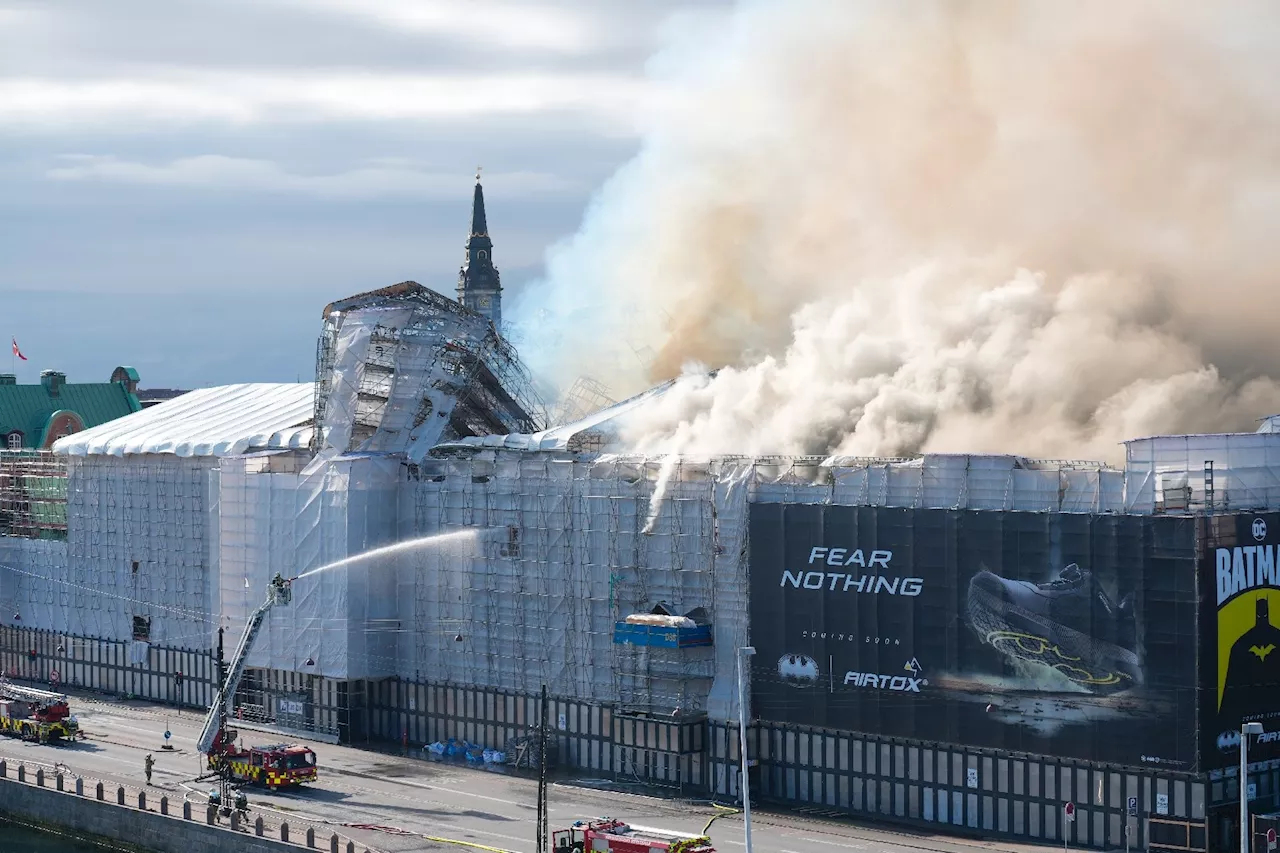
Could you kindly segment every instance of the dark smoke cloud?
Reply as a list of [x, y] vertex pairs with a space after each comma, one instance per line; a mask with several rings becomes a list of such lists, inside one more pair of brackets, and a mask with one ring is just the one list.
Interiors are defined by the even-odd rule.
[[[534, 358], [561, 383], [592, 373], [622, 394], [688, 370], [677, 389], [629, 425], [628, 442], [648, 451], [903, 454], [925, 451], [993, 451], [1115, 458], [1121, 439], [1157, 432], [1253, 429], [1254, 419], [1280, 409], [1280, 345], [1272, 328], [1280, 266], [1280, 102], [1272, 93], [1280, 72], [1280, 7], [1271, 2], [1084, 2], [1061, 4], [791, 0], [742, 4], [715, 38], [672, 48], [653, 67], [673, 96], [655, 114], [642, 153], [603, 188], [577, 235], [549, 256], [548, 277], [525, 295], [540, 311], [548, 345]], [[712, 380], [697, 371], [725, 365]]]

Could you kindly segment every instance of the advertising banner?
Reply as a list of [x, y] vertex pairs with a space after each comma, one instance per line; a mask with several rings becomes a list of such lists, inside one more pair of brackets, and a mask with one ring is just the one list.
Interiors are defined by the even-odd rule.
[[1250, 762], [1280, 759], [1280, 565], [1277, 552], [1280, 542], [1280, 514], [1218, 516], [1207, 519], [1202, 538], [1201, 568], [1203, 609], [1202, 616], [1202, 768], [1208, 770], [1238, 765], [1242, 723], [1260, 721], [1265, 731], [1250, 744]]
[[1197, 556], [1194, 518], [767, 504], [752, 504], [750, 517], [751, 639], [757, 650], [752, 667], [752, 712], [761, 719], [859, 732], [1127, 764], [1196, 769]]

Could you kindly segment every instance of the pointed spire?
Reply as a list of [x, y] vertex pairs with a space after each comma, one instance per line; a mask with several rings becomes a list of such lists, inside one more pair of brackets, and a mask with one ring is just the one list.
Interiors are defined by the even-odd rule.
[[500, 276], [491, 256], [493, 245], [487, 231], [487, 223], [482, 186], [480, 180], [481, 167], [477, 167], [470, 234], [466, 241], [466, 251], [463, 264], [459, 271], [458, 300], [461, 304], [486, 316], [496, 325], [501, 325], [501, 288]]
[[474, 192], [471, 231], [471, 236], [487, 236], [487, 225], [481, 180], [481, 167], [477, 166], [476, 181]]

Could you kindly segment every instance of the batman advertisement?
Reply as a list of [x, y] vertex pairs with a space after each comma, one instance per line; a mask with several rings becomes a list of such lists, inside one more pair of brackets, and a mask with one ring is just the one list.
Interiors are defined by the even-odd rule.
[[761, 720], [846, 731], [1130, 765], [1193, 771], [1196, 767], [1197, 554], [1194, 518], [752, 503], [749, 530], [751, 670], [752, 714]]
[[1265, 731], [1250, 744], [1250, 761], [1280, 759], [1280, 552], [1280, 514], [1242, 514], [1205, 518], [1201, 572], [1204, 585], [1201, 631], [1202, 641], [1202, 767], [1207, 770], [1238, 765], [1242, 724], [1259, 721]]

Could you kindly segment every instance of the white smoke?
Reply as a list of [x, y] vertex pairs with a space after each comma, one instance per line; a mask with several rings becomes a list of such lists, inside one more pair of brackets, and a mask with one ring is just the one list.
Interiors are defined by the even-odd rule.
[[[1271, 94], [1280, 73], [1280, 6], [1266, 0], [1209, 4], [1171, 0], [1045, 4], [865, 0], [743, 2], [724, 30], [662, 55], [653, 67], [674, 98], [652, 121], [642, 152], [603, 188], [577, 235], [549, 255], [548, 278], [527, 290], [523, 305], [540, 307], [550, 343], [532, 359], [565, 384], [587, 367], [619, 396], [694, 367], [676, 389], [627, 425], [626, 443], [644, 451], [902, 454], [924, 451], [994, 451], [1112, 458], [1121, 439], [1156, 432], [1252, 429], [1254, 419], [1280, 409], [1280, 344], [1271, 328], [1280, 264], [1280, 241], [1270, 233], [1280, 214], [1280, 101]], [[725, 365], [713, 379], [697, 371]]]

